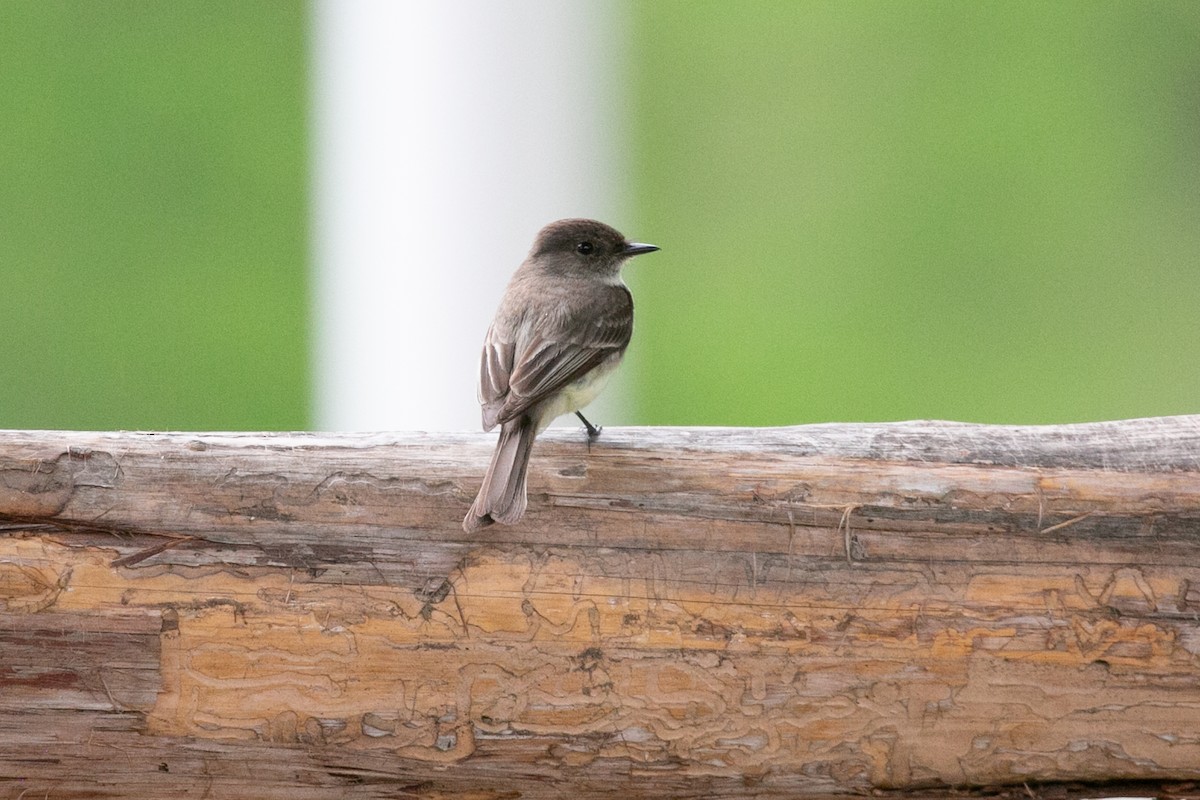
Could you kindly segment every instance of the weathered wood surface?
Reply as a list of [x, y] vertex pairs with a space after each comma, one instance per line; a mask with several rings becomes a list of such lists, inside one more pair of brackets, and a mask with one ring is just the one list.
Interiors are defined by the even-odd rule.
[[484, 469], [494, 438], [480, 434], [288, 435], [0, 432], [0, 797], [388, 798], [393, 797], [782, 797], [1065, 781], [1200, 779], [1200, 416], [1021, 429], [930, 422], [765, 429], [608, 429], [590, 451], [575, 432], [552, 430], [534, 447], [529, 514], [520, 525], [466, 536], [458, 527]]

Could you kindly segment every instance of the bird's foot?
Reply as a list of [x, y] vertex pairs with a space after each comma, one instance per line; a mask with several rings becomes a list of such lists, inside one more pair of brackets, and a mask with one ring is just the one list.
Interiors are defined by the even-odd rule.
[[598, 439], [603, 429], [602, 426], [595, 426], [591, 423], [578, 410], [575, 413], [585, 426], [589, 448], [592, 443]]

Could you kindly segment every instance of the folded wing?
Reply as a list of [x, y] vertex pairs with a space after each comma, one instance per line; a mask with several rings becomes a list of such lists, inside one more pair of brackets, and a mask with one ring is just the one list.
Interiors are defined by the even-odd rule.
[[[563, 314], [554, 321], [558, 324], [522, 326], [513, 342], [506, 342], [500, 332], [490, 329], [485, 340], [481, 361], [480, 394], [485, 430], [515, 418], [552, 396], [614, 355], [619, 355], [628, 345], [632, 332], [632, 301], [627, 290], [620, 285], [589, 324], [581, 327], [577, 324], [578, 314]], [[596, 308], [576, 309], [594, 315]], [[538, 334], [525, 333], [537, 328]]]

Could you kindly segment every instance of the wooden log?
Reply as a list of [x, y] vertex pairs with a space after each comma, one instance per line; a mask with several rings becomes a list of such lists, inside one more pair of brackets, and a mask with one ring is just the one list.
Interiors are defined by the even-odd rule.
[[298, 798], [464, 797], [802, 797], [1014, 786], [1060, 781], [1149, 781], [1166, 793], [1200, 779], [1200, 416], [1061, 426], [1005, 427], [932, 422], [755, 429], [609, 429], [591, 448], [573, 431], [551, 430], [535, 446], [526, 519], [466, 536], [459, 527], [490, 454], [490, 435], [408, 433], [368, 435], [0, 432], [0, 796]]

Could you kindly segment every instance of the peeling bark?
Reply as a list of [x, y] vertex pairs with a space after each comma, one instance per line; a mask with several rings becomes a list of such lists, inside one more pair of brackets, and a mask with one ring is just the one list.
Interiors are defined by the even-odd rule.
[[609, 429], [589, 450], [582, 436], [552, 429], [534, 446], [528, 516], [518, 525], [465, 535], [458, 526], [484, 471], [493, 437], [461, 434], [181, 434], [0, 432], [0, 795], [34, 797], [474, 797], [814, 797], [885, 790], [906, 794], [1005, 786], [1058, 782], [1149, 781], [1147, 793], [1184, 796], [1200, 777], [1200, 416], [1063, 426], [1009, 427], [930, 422], [758, 429]]

